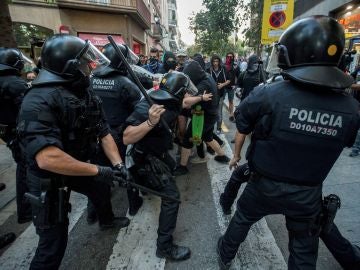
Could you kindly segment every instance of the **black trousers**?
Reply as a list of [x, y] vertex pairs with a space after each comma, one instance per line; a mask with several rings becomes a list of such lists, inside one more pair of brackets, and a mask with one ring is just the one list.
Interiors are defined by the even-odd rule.
[[31, 205], [29, 201], [25, 196], [25, 193], [29, 191], [27, 184], [27, 179], [26, 175], [27, 167], [25, 157], [23, 157], [17, 162], [16, 173], [16, 193], [17, 209], [18, 223], [24, 223], [30, 221], [31, 221], [32, 216], [31, 209]]
[[252, 177], [248, 183], [243, 193], [237, 203], [237, 209], [225, 233], [220, 242], [220, 255], [223, 261], [227, 263], [235, 257], [240, 244], [244, 241], [251, 226], [256, 222], [265, 216], [271, 214], [281, 214], [285, 215], [287, 228], [289, 232], [289, 248], [290, 254], [288, 262], [288, 268], [302, 270], [315, 269], [318, 249], [318, 237], [316, 233], [319, 228], [315, 225], [321, 209], [321, 199], [322, 186], [312, 187], [299, 186], [278, 182], [262, 177]]
[[[343, 268], [347, 270], [351, 270], [360, 269], [360, 248], [352, 244], [345, 238], [342, 235], [335, 224], [333, 224], [331, 231], [327, 233], [321, 232], [320, 239], [322, 240], [334, 257]], [[250, 177], [250, 171], [247, 163], [236, 168], [233, 172], [221, 196], [221, 200], [225, 208], [230, 208], [234, 202], [237, 196], [241, 184], [248, 181]]]
[[[157, 242], [157, 247], [161, 249], [167, 249], [171, 247], [173, 242], [173, 238], [172, 236], [175, 231], [178, 213], [180, 203], [172, 201], [161, 199], [161, 207], [159, 217], [159, 226], [157, 231], [158, 235]], [[168, 196], [179, 199], [180, 198], [180, 194], [175, 181], [172, 177], [163, 188], [156, 190]], [[145, 178], [139, 176], [138, 171], [141, 165], [142, 166], [140, 162], [136, 161], [136, 165], [130, 169], [131, 174], [135, 182], [153, 189], [153, 187], [149, 186]], [[167, 154], [161, 160], [167, 164], [172, 172], [175, 168], [176, 162]], [[135, 194], [130, 198], [135, 201], [139, 195]]]
[[[67, 216], [64, 222], [59, 223], [57, 218], [59, 213], [58, 210], [58, 194], [56, 190], [48, 191], [47, 198], [47, 203], [42, 207], [32, 205], [33, 215], [33, 221], [36, 228], [36, 232], [39, 236], [39, 243], [34, 257], [30, 265], [30, 269], [49, 270], [58, 269], [61, 263], [67, 245], [68, 229], [68, 221]], [[83, 194], [87, 196], [94, 206], [99, 217], [99, 224], [109, 224], [112, 220], [114, 216], [112, 210], [108, 186], [95, 181], [90, 177], [70, 177], [66, 179], [66, 184], [70, 189]], [[40, 196], [40, 179], [30, 174], [28, 176], [28, 185], [31, 193], [36, 196]]]

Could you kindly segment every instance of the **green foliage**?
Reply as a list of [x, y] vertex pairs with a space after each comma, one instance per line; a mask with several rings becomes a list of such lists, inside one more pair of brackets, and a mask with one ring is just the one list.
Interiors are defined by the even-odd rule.
[[[206, 9], [201, 11], [189, 18], [190, 20], [190, 29], [195, 33], [195, 47], [200, 48], [200, 51], [206, 54], [211, 54], [215, 52], [222, 55], [229, 51], [233, 51], [245, 55], [247, 46], [254, 48], [258, 52], [260, 48], [262, 15], [264, 0], [203, 0], [203, 4]], [[240, 25], [248, 25], [243, 32], [245, 39], [242, 43], [228, 38], [235, 32], [237, 32]]]
[[242, 9], [242, 14], [240, 23], [250, 22], [247, 27], [243, 31], [245, 38], [245, 45], [253, 48], [259, 53], [261, 46], [261, 31], [262, 19], [264, 0], [239, 0], [239, 7], [241, 11]]
[[29, 47], [31, 39], [35, 37], [39, 39], [45, 39], [50, 36], [53, 35], [53, 31], [49, 29], [39, 26], [30, 24], [15, 22], [13, 24], [13, 29], [18, 46], [23, 47]]
[[226, 53], [226, 48], [229, 42], [229, 36], [238, 28], [239, 20], [236, 15], [238, 6], [238, 0], [203, 0], [203, 4], [206, 9], [195, 14], [190, 18], [190, 29], [194, 32], [196, 45], [200, 47], [202, 52], [206, 54], [211, 54], [215, 52], [223, 54]]

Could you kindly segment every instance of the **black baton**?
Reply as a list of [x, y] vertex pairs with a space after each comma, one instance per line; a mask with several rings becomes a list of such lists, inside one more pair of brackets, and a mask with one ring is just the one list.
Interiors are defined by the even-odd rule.
[[[125, 65], [128, 71], [134, 80], [136, 84], [139, 88], [142, 93], [149, 104], [150, 106], [154, 104], [153, 102], [147, 93], [145, 88], [144, 87], [141, 83], [137, 76], [131, 68], [125, 57], [121, 51], [118, 47], [116, 43], [111, 35], [110, 36], [109, 34], [108, 39], [115, 50], [116, 54], [120, 57], [122, 61]], [[160, 119], [161, 123], [170, 134], [172, 135], [172, 132], [168, 125], [162, 117]]]

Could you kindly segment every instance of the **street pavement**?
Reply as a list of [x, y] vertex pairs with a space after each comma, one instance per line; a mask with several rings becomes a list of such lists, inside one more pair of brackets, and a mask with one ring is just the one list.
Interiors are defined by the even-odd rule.
[[[224, 232], [231, 217], [223, 215], [218, 203], [219, 196], [231, 173], [227, 165], [220, 164], [213, 160], [210, 154], [208, 164], [189, 164], [190, 174], [175, 178], [181, 194], [181, 204], [174, 239], [177, 244], [189, 246], [192, 251], [192, 258], [183, 262], [171, 262], [155, 257], [156, 234], [160, 202], [159, 198], [149, 195], [144, 196], [144, 205], [135, 217], [130, 217], [131, 225], [124, 229], [99, 232], [97, 224], [88, 225], [86, 221], [86, 198], [80, 194], [72, 193], [71, 200], [74, 209], [70, 215], [69, 238], [68, 246], [60, 269], [164, 269], [168, 270], [183, 269], [218, 269], [216, 255], [216, 243], [219, 236]], [[1, 270], [16, 269], [28, 269], [38, 241], [33, 225], [29, 223], [21, 225], [16, 224], [15, 183], [15, 167], [10, 154], [4, 145], [0, 145], [0, 182], [5, 182], [8, 188], [0, 193], [0, 234], [11, 231], [17, 234], [16, 241], [0, 251], [0, 266]], [[286, 269], [287, 253], [287, 234], [282, 216], [272, 216], [262, 220], [253, 226], [246, 241], [242, 245], [231, 269]], [[336, 193], [342, 198], [342, 206], [335, 220], [341, 232], [354, 243], [360, 244], [360, 211], [358, 205], [360, 194], [359, 165], [360, 157], [348, 158], [349, 149], [345, 149], [324, 184], [324, 194]], [[126, 191], [116, 187], [111, 194], [115, 215], [127, 215]], [[224, 109], [224, 132], [222, 136], [226, 143], [224, 149], [227, 155], [231, 158], [233, 146], [230, 142], [235, 132], [235, 126], [227, 120], [227, 113]], [[341, 269], [323, 245], [319, 249], [318, 269]]]

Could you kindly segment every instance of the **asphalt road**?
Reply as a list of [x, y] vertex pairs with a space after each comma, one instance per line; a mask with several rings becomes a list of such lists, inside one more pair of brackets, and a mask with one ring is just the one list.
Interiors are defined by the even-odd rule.
[[[154, 196], [146, 195], [144, 205], [137, 215], [131, 218], [131, 224], [127, 229], [99, 232], [97, 224], [88, 225], [86, 221], [86, 198], [75, 194], [72, 198], [74, 211], [71, 215], [68, 246], [60, 269], [164, 269], [168, 270], [183, 269], [218, 269], [215, 248], [218, 237], [223, 233], [230, 219], [221, 213], [218, 203], [218, 198], [231, 173], [226, 165], [219, 164], [213, 160], [213, 156], [209, 156], [210, 161], [206, 164], [189, 165], [190, 174], [176, 178], [177, 184], [181, 193], [181, 203], [174, 240], [177, 244], [189, 246], [192, 251], [192, 259], [182, 262], [171, 262], [156, 258], [155, 253], [155, 244], [158, 214], [160, 209], [160, 200]], [[283, 217], [279, 216], [271, 216], [253, 226], [248, 238], [241, 247], [232, 269], [286, 269], [286, 263], [288, 255], [287, 246], [287, 234]], [[357, 207], [360, 194], [358, 176], [360, 172], [358, 166], [359, 159], [348, 159], [346, 150], [337, 163], [337, 168], [333, 170], [324, 189], [328, 193], [337, 191], [343, 200], [343, 205], [336, 220], [340, 229], [347, 237], [359, 245], [360, 239], [360, 216]], [[31, 224], [17, 225], [16, 220], [16, 209], [14, 199], [0, 208], [0, 234], [11, 231], [17, 234], [17, 240], [6, 248], [0, 250], [0, 268], [4, 270], [11, 269], [27, 269], [33, 255], [37, 242], [37, 237]], [[9, 186], [6, 196], [10, 196], [13, 191], [10, 178], [14, 177], [14, 167], [9, 161], [9, 154], [4, 147], [0, 146], [0, 182], [6, 180]], [[123, 189], [115, 188], [112, 194], [113, 209], [116, 215], [125, 215], [127, 211], [127, 204], [126, 193]], [[341, 269], [322, 244], [319, 251], [318, 265], [317, 269]], [[235, 125], [227, 121], [227, 113], [224, 112], [225, 127], [224, 137], [228, 142], [225, 147], [226, 153], [230, 155], [233, 146], [230, 142], [235, 131]]]

